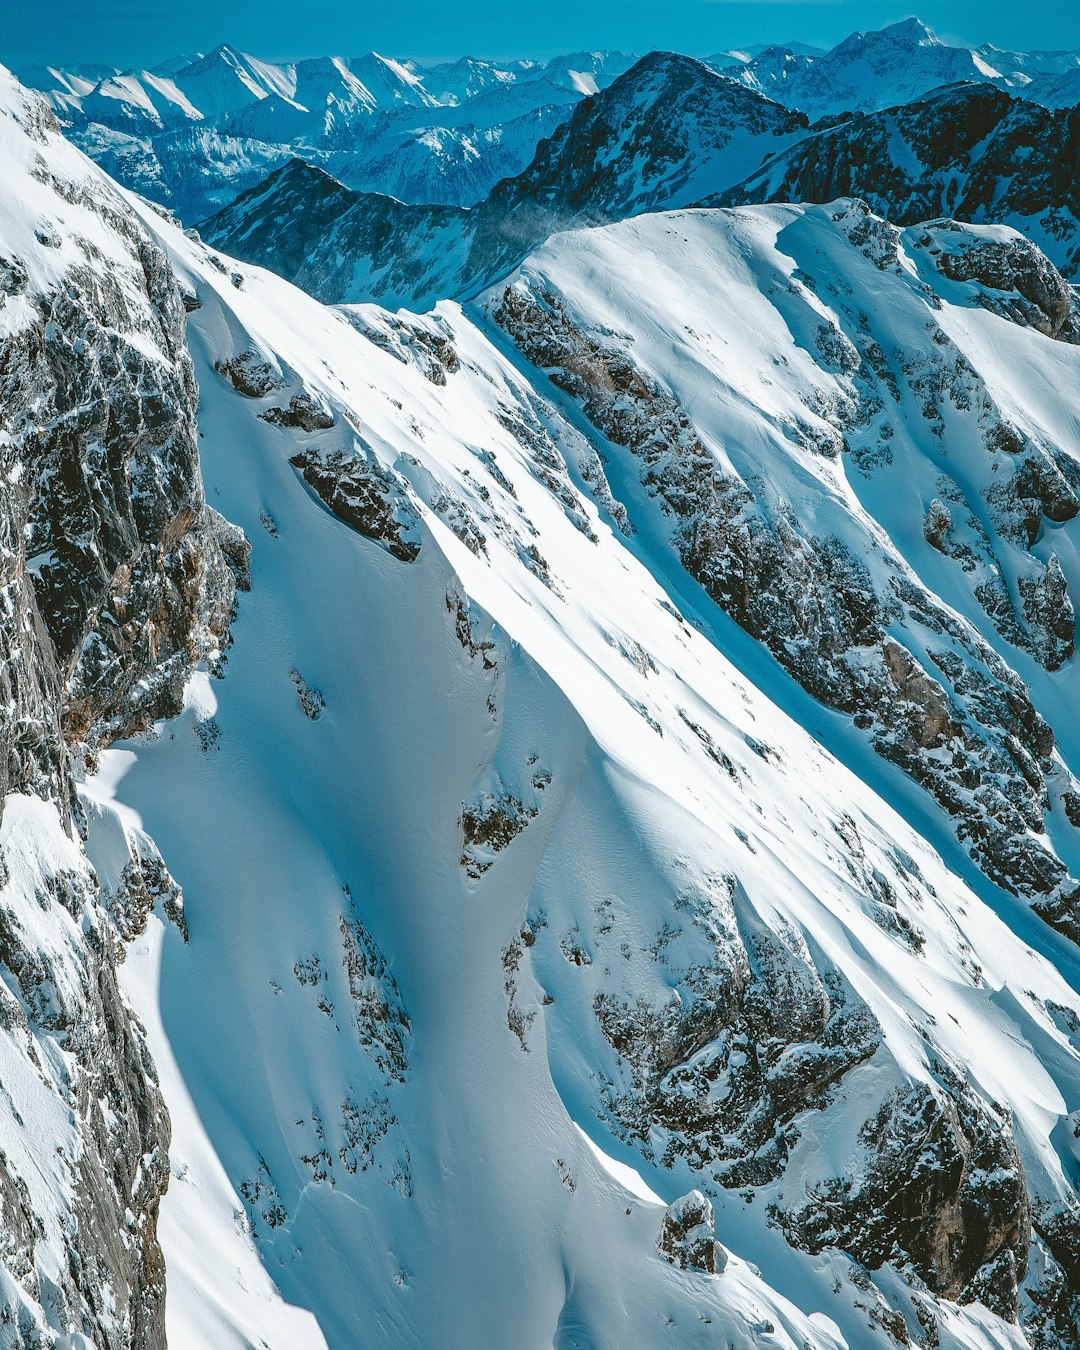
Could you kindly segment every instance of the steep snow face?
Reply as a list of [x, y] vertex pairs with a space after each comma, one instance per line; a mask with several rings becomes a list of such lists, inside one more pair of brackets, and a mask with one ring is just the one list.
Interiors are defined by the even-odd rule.
[[988, 86], [963, 85], [938, 91], [927, 98], [883, 112], [853, 118], [811, 134], [790, 149], [778, 154], [745, 181], [705, 204], [770, 201], [829, 201], [846, 194], [861, 197], [876, 211], [903, 225], [945, 214], [964, 220], [1010, 224], [1024, 231], [1071, 277], [1078, 268], [1077, 222], [1080, 217], [1080, 189], [1075, 156], [1061, 148], [1075, 145], [1080, 135], [1080, 113], [1075, 106], [1051, 111]]
[[[676, 521], [674, 543], [684, 564], [723, 607], [759, 638], [815, 697], [852, 715], [878, 753], [916, 778], [957, 821], [959, 837], [991, 879], [1030, 897], [1075, 937], [1074, 829], [1051, 785], [1072, 793], [1066, 717], [1057, 753], [1052, 729], [1074, 639], [1068, 580], [1071, 550], [1058, 528], [1078, 515], [1075, 424], [1069, 403], [1017, 390], [992, 343], [1009, 350], [1026, 323], [1077, 340], [1073, 297], [1056, 276], [1060, 329], [1044, 310], [1009, 310], [1008, 299], [1036, 279], [1032, 246], [1008, 231], [916, 230], [905, 237], [856, 203], [821, 209], [671, 217], [663, 237], [651, 218], [610, 233], [558, 236], [501, 292], [492, 312], [533, 361], [579, 401], [597, 429], [638, 456], [644, 481]], [[701, 301], [686, 301], [676, 342], [668, 314], [676, 276]], [[1075, 348], [1046, 338], [1048, 363], [1076, 364]], [[727, 280], [719, 311], [707, 277], [713, 268]], [[966, 311], [984, 305], [993, 340]], [[954, 323], [948, 301], [961, 302], [964, 321]], [[1048, 807], [1062, 824], [1044, 835]]]
[[116, 985], [122, 940], [140, 930], [153, 903], [182, 922], [180, 895], [151, 840], [136, 832], [115, 834], [109, 873], [95, 873], [83, 851], [71, 773], [118, 733], [141, 729], [176, 708], [191, 665], [222, 642], [234, 593], [221, 548], [242, 542], [207, 510], [203, 496], [194, 417], [196, 389], [184, 341], [182, 300], [167, 261], [104, 175], [64, 141], [52, 116], [0, 67], [0, 482], [0, 1024], [0, 1342], [14, 1347], [92, 1344], [100, 1350], [151, 1350], [163, 1341], [165, 1284], [157, 1231], [158, 1205], [168, 1179], [169, 1122], [142, 1032]]
[[[185, 888], [190, 944], [153, 918], [123, 974], [149, 1029], [177, 1127], [162, 1220], [174, 1340], [242, 1346], [252, 1306], [218, 1256], [250, 1235], [283, 1297], [313, 1313], [328, 1346], [350, 1346], [363, 1325], [391, 1344], [688, 1345], [888, 1346], [905, 1337], [946, 1347], [1054, 1346], [1075, 1340], [1073, 1141], [1080, 1008], [1072, 946], [969, 862], [1013, 885], [1076, 856], [1068, 822], [1071, 668], [1026, 593], [1076, 583], [1070, 532], [1040, 511], [1029, 539], [1023, 484], [1067, 485], [1078, 430], [1067, 403], [1039, 391], [1070, 388], [1078, 350], [1038, 330], [1051, 310], [1002, 287], [1013, 234], [898, 233], [857, 206], [669, 214], [557, 237], [479, 304], [418, 317], [363, 307], [329, 310], [267, 273], [229, 262], [147, 214], [198, 306], [190, 320], [209, 498], [252, 538], [251, 578], [224, 682], [194, 681], [181, 719], [107, 754], [85, 794], [101, 817], [151, 829]], [[858, 692], [891, 686], [874, 723]], [[997, 587], [1013, 606], [1014, 627], [984, 599]], [[995, 811], [1014, 808], [1024, 817], [996, 835]]]
[[307, 170], [314, 199], [321, 205], [333, 201], [333, 217], [318, 209], [319, 231], [300, 224], [310, 244], [294, 267], [281, 264], [295, 255], [293, 240], [296, 224], [306, 213], [298, 206], [301, 171], [294, 168], [250, 190], [204, 224], [207, 239], [234, 255], [277, 269], [325, 302], [376, 300], [388, 307], [426, 308], [445, 295], [471, 295], [513, 267], [552, 232], [573, 223], [614, 219], [662, 206], [686, 204], [731, 183], [805, 132], [805, 119], [717, 74], [702, 62], [669, 53], [656, 53], [638, 62], [598, 96], [583, 103], [540, 144], [530, 165], [515, 177], [498, 182], [486, 198], [469, 211], [404, 203], [368, 193], [352, 198], [329, 187], [321, 174]]

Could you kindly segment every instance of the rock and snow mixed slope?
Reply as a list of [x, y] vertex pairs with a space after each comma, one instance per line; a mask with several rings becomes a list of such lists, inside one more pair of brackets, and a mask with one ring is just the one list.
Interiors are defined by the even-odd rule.
[[222, 547], [241, 560], [242, 540], [205, 505], [197, 451], [195, 382], [185, 343], [184, 310], [167, 261], [106, 177], [63, 140], [51, 115], [3, 71], [0, 80], [0, 156], [4, 189], [0, 207], [0, 610], [0, 962], [0, 1217], [0, 1344], [23, 1347], [65, 1345], [68, 1331], [82, 1333], [98, 1346], [158, 1347], [164, 1334], [165, 1275], [157, 1233], [158, 1205], [168, 1178], [169, 1123], [143, 1033], [116, 985], [123, 940], [138, 932], [155, 902], [181, 921], [180, 894], [151, 841], [137, 831], [119, 835], [108, 885], [93, 872], [80, 844], [84, 823], [71, 780], [75, 765], [118, 734], [142, 729], [179, 708], [192, 663], [215, 653], [224, 636], [234, 592]]
[[[7, 86], [2, 149], [19, 208], [2, 217], [11, 478], [35, 487], [5, 496], [10, 608], [25, 634], [11, 660], [5, 911], [23, 931], [0, 955], [24, 1013], [4, 1022], [5, 1298], [0, 1343], [64, 1344], [77, 1331], [105, 1347], [180, 1346], [551, 1346], [1048, 1347], [1078, 1344], [1076, 1152], [1080, 1038], [1073, 643], [1080, 425], [1069, 398], [1080, 362], [1073, 295], [1049, 262], [1011, 230], [940, 224], [898, 231], [855, 202], [668, 213], [557, 235], [476, 300], [417, 316], [360, 305], [329, 309], [276, 276], [222, 256], [139, 202], [126, 203]], [[226, 663], [217, 655], [231, 596], [222, 550], [246, 582]], [[49, 1104], [28, 1117], [21, 1081]], [[84, 759], [76, 804], [67, 776]]]
[[[199, 306], [191, 316], [210, 499], [253, 539], [252, 575], [225, 681], [195, 685], [179, 722], [107, 756], [107, 783], [86, 786], [99, 811], [138, 812], [185, 884], [190, 944], [164, 925], [142, 940], [127, 967], [173, 1093], [189, 1093], [201, 1122], [174, 1142], [175, 1184], [162, 1210], [178, 1334], [197, 1334], [201, 1231], [235, 1206], [200, 1169], [211, 1146], [239, 1196], [250, 1233], [286, 1299], [313, 1310], [328, 1344], [345, 1345], [363, 1323], [393, 1343], [660, 1344], [837, 1344], [1058, 1345], [1076, 1340], [1071, 1129], [1077, 1051], [1072, 949], [1026, 907], [1031, 898], [1071, 925], [1070, 634], [1022, 597], [1075, 583], [1065, 505], [1078, 434], [1067, 404], [1035, 393], [1035, 371], [1060, 388], [1079, 359], [1068, 317], [1024, 302], [999, 269], [1028, 255], [1009, 232], [897, 232], [857, 205], [664, 215], [561, 236], [468, 310], [444, 303], [428, 318], [322, 307], [270, 275], [230, 263], [150, 217]], [[707, 1210], [695, 1200], [661, 1209], [695, 1188], [709, 1192], [723, 1255], [706, 1275]], [[940, 260], [986, 252], [999, 263], [989, 283]], [[635, 1169], [631, 1192], [600, 1154]]]

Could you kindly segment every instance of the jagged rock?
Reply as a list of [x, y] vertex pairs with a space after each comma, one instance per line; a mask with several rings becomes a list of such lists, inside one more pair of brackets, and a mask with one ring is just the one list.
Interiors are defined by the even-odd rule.
[[236, 391], [249, 398], [256, 399], [268, 396], [282, 387], [283, 379], [279, 371], [256, 351], [250, 350], [216, 363], [216, 369]]
[[662, 1229], [657, 1241], [660, 1250], [665, 1259], [682, 1270], [690, 1269], [713, 1275], [722, 1272], [726, 1264], [726, 1256], [716, 1239], [712, 1204], [702, 1192], [695, 1190], [668, 1205], [664, 1215]]
[[311, 720], [317, 720], [325, 710], [326, 702], [322, 692], [309, 683], [295, 668], [289, 671], [290, 678], [296, 689], [300, 703], [305, 715]]
[[[716, 889], [690, 912], [717, 937], [711, 966], [692, 963], [665, 1005], [656, 1006], [627, 990], [605, 989], [595, 995], [593, 1010], [605, 1038], [629, 1068], [628, 1079], [608, 1096], [608, 1110], [628, 1134], [642, 1140], [662, 1140], [662, 1157], [668, 1166], [680, 1157], [728, 1187], [765, 1185], [783, 1172], [791, 1143], [798, 1136], [792, 1122], [801, 1111], [823, 1108], [846, 1073], [872, 1055], [881, 1042], [877, 1021], [834, 970], [818, 971], [804, 945], [794, 933], [773, 934], [749, 920], [735, 882], [729, 890]], [[634, 979], [634, 960], [629, 957], [628, 980]]]
[[436, 316], [428, 316], [422, 320], [400, 314], [377, 313], [350, 307], [344, 313], [354, 328], [397, 360], [415, 366], [433, 384], [444, 387], [448, 376], [460, 369], [460, 360], [448, 332]]
[[860, 1156], [852, 1161], [853, 1176], [838, 1177], [820, 1186], [801, 1204], [775, 1208], [775, 1216], [792, 1241], [813, 1253], [828, 1245], [841, 1247], [871, 1269], [893, 1260], [910, 1260], [923, 1280], [939, 1295], [963, 1301], [979, 1300], [1010, 1321], [1017, 1317], [1017, 1286], [1026, 1269], [1031, 1228], [1031, 1214], [1023, 1168], [1007, 1124], [954, 1079], [953, 1090], [937, 1092], [918, 1084], [896, 1093], [861, 1130]]
[[940, 499], [934, 498], [928, 507], [923, 530], [924, 536], [929, 544], [940, 552], [946, 552], [945, 544], [952, 525], [952, 516], [947, 506]]
[[358, 1040], [388, 1082], [404, 1082], [408, 1069], [407, 1043], [411, 1032], [411, 1025], [396, 981], [383, 954], [359, 917], [349, 887], [343, 888], [348, 910], [342, 916], [339, 924], [343, 949], [343, 960], [354, 1010]]
[[307, 484], [328, 509], [358, 533], [379, 543], [395, 557], [404, 562], [413, 562], [420, 553], [420, 543], [417, 537], [419, 518], [409, 498], [407, 486], [391, 470], [383, 468], [372, 455], [363, 455], [358, 445], [357, 451], [310, 449], [298, 453], [289, 460]]
[[1018, 580], [1025, 618], [1033, 633], [1037, 657], [1048, 670], [1057, 670], [1073, 655], [1075, 644], [1075, 615], [1066, 580], [1056, 555], [1052, 554], [1046, 566], [1036, 578], [1023, 577]]
[[261, 419], [273, 425], [289, 428], [296, 428], [309, 432], [329, 429], [336, 424], [332, 413], [305, 390], [302, 390], [292, 396], [286, 408], [272, 407], [259, 414]]
[[491, 868], [497, 854], [507, 847], [537, 814], [537, 808], [526, 804], [517, 796], [500, 786], [495, 792], [484, 791], [473, 801], [463, 807], [461, 822], [463, 841], [461, 864], [470, 878], [477, 879]]

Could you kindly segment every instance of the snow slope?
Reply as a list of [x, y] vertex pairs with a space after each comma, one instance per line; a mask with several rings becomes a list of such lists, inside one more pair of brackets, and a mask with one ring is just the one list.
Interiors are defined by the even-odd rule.
[[[935, 222], [899, 231], [856, 202], [673, 212], [554, 235], [487, 293], [422, 314], [322, 305], [280, 278], [217, 253], [143, 202], [119, 194], [5, 81], [0, 150], [13, 193], [1, 209], [5, 427], [5, 629], [5, 802], [0, 903], [3, 1263], [0, 1344], [155, 1346], [236, 1346], [693, 1346], [1046, 1350], [1078, 1343], [1076, 1127], [1079, 1043], [1075, 640], [1080, 425], [1073, 404], [1080, 325], [1074, 294], [1043, 255], [1010, 229]], [[224, 555], [247, 590], [226, 643]], [[129, 510], [158, 530], [127, 538]]]
[[[1074, 962], [1065, 943], [963, 861], [947, 817], [810, 698], [690, 580], [628, 451], [603, 436], [491, 326], [504, 292], [468, 312], [448, 303], [426, 318], [324, 308], [265, 272], [227, 263], [146, 214], [200, 303], [191, 320], [209, 498], [253, 540], [252, 578], [223, 682], [195, 681], [182, 719], [105, 756], [89, 800], [152, 831], [185, 889], [190, 944], [166, 926], [127, 960], [127, 987], [144, 1013], [169, 1097], [190, 1098], [199, 1119], [177, 1115], [172, 1167], [194, 1178], [196, 1209], [176, 1183], [163, 1203], [173, 1336], [199, 1345], [199, 1288], [220, 1287], [204, 1238], [234, 1225], [233, 1197], [211, 1195], [207, 1140], [234, 1189], [268, 1271], [289, 1302], [312, 1309], [329, 1346], [349, 1346], [361, 1324], [390, 1344], [731, 1344], [890, 1345], [899, 1328], [949, 1347], [1049, 1344], [1071, 1315], [1048, 1235], [1077, 1212], [1067, 1120], [1076, 1100]], [[865, 285], [885, 314], [904, 288], [930, 314], [914, 275], [932, 277], [909, 251], [894, 280], [825, 212], [777, 209], [655, 217], [557, 238], [523, 269], [515, 288], [547, 287], [586, 333], [631, 350], [686, 405], [715, 455], [766, 454], [799, 515], [845, 517], [889, 552], [889, 530], [971, 626], [1023, 663], [927, 550], [894, 482], [919, 490], [919, 416], [907, 410], [894, 466], [846, 481], [842, 463], [789, 442], [787, 469], [762, 420], [830, 375], [783, 294], [797, 255], [830, 296]], [[939, 318], [1001, 398], [1016, 363], [1064, 370], [1076, 350], [981, 309], [961, 287]], [[727, 1267], [714, 1276], [672, 1269], [656, 1250], [662, 1215], [642, 1186], [668, 1201], [701, 1184], [711, 1191]], [[944, 1204], [973, 1216], [985, 1186], [1005, 1227], [948, 1256], [918, 1247]], [[860, 1199], [823, 1240], [806, 1207], [843, 1183]], [[722, 1014], [706, 972], [742, 971], [754, 998]], [[764, 1079], [747, 1062], [745, 1032], [784, 1051]], [[928, 1180], [903, 1152], [932, 1120]], [[1039, 696], [1067, 699], [1068, 668], [1059, 683], [1022, 664]], [[946, 1158], [950, 1139], [973, 1151], [956, 1193]], [[876, 1202], [901, 1245], [868, 1246]], [[757, 1019], [785, 988], [786, 1021], [767, 1035]], [[901, 1143], [898, 1157], [865, 1132], [877, 1112]], [[1006, 1318], [1031, 1243], [1020, 1330]], [[882, 1200], [879, 1169], [900, 1165], [900, 1195]], [[629, 1191], [599, 1154], [636, 1171]], [[701, 1128], [679, 1130], [684, 1101]]]

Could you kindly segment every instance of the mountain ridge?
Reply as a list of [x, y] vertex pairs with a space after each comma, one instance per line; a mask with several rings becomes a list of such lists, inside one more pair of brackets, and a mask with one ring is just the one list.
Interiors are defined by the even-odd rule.
[[[946, 88], [895, 109], [809, 120], [691, 57], [654, 52], [591, 94], [607, 60], [588, 53], [515, 73], [582, 96], [532, 157], [471, 210], [361, 192], [295, 155], [198, 233], [86, 160], [41, 101], [0, 69], [0, 649], [0, 1345], [41, 1350], [349, 1350], [370, 1333], [389, 1346], [838, 1350], [1068, 1350], [1079, 1345], [1080, 775], [1075, 598], [1080, 591], [1080, 297], [1065, 275], [1071, 244], [1019, 213], [1023, 191], [1048, 212], [1073, 170], [1053, 157], [1072, 115], [1015, 98], [989, 81]], [[277, 75], [221, 50], [194, 62], [224, 105], [246, 89], [251, 109], [176, 130], [236, 181], [243, 130], [302, 112]], [[332, 67], [326, 124], [354, 125], [377, 74], [415, 92], [413, 67]], [[892, 221], [860, 197], [694, 206], [735, 190], [775, 195], [795, 166], [798, 192], [865, 183]], [[1028, 177], [989, 192], [1035, 128]], [[1022, 225], [950, 218], [983, 189], [988, 207]], [[246, 248], [307, 288], [235, 255]], [[467, 99], [449, 130], [470, 137]]]

